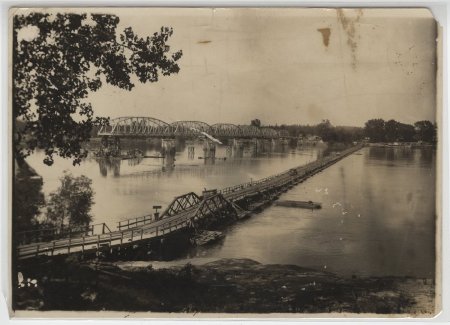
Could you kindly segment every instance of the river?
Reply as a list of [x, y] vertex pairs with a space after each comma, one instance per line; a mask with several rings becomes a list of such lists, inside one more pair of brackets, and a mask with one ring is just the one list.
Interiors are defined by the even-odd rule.
[[[435, 189], [436, 157], [435, 150], [427, 148], [398, 148], [366, 147], [295, 187], [283, 195], [279, 199], [308, 200], [322, 202], [322, 209], [313, 211], [301, 209], [273, 206], [247, 220], [235, 224], [226, 230], [226, 237], [217, 244], [192, 250], [184, 257], [195, 261], [222, 258], [249, 258], [263, 263], [278, 264], [293, 264], [332, 272], [346, 276], [357, 275], [380, 276], [386, 275], [401, 276], [434, 277], [435, 267]], [[146, 158], [139, 162], [127, 161], [106, 166], [93, 159], [87, 159], [74, 168], [69, 160], [57, 159], [53, 167], [42, 165], [43, 153], [37, 152], [27, 159], [30, 164], [44, 179], [44, 191], [46, 195], [57, 188], [63, 171], [68, 169], [74, 176], [85, 175], [92, 179], [95, 193], [95, 203], [92, 209], [94, 223], [106, 222], [112, 229], [118, 220], [148, 214], [154, 205], [167, 206], [175, 196], [192, 191], [199, 193], [205, 188], [220, 188], [252, 180], [256, 180], [311, 161], [323, 154], [324, 147], [288, 148], [262, 153], [255, 157], [251, 154], [244, 154], [242, 158], [226, 158], [225, 149], [218, 147], [215, 164], [205, 164], [201, 158], [201, 147], [197, 144], [195, 158], [189, 157], [185, 146], [177, 147], [175, 169], [162, 169], [161, 158]], [[142, 145], [146, 155], [158, 155], [158, 147]]]

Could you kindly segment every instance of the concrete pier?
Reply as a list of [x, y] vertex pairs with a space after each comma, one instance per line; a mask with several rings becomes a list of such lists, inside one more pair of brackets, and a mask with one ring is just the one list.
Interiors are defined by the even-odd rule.
[[203, 145], [203, 155], [205, 164], [214, 164], [216, 156], [216, 146], [214, 142], [210, 140], [204, 140]]
[[176, 147], [175, 139], [162, 139], [162, 142], [161, 153], [164, 157], [162, 161], [163, 168], [168, 169], [173, 169], [175, 165], [175, 161]]
[[244, 139], [234, 138], [232, 142], [232, 157], [235, 158], [242, 158], [243, 156], [245, 141]]
[[189, 160], [193, 160], [195, 157], [195, 145], [194, 141], [186, 141], [187, 150], [188, 154], [188, 158]]

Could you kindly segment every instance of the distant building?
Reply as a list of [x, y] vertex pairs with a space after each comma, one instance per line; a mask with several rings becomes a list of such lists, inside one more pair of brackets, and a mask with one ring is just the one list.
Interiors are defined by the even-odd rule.
[[315, 145], [319, 143], [323, 143], [323, 141], [321, 137], [316, 135], [299, 135], [298, 140], [298, 145]]

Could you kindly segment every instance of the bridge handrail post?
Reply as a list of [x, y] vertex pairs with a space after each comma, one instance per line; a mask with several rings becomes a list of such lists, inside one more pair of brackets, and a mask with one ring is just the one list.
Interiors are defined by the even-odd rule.
[[84, 254], [84, 249], [85, 241], [85, 237], [83, 234], [82, 239], [82, 249], [81, 247], [82, 251], [83, 256]]
[[39, 243], [36, 247], [36, 258], [39, 254], [39, 250], [40, 246]]
[[55, 243], [54, 239], [52, 242], [52, 246], [51, 255], [52, 257], [54, 255]]
[[141, 228], [141, 241], [143, 238], [143, 228]]
[[68, 254], [70, 254], [71, 242], [71, 237], [69, 236], [68, 250]]
[[133, 241], [134, 229], [132, 229], [131, 234], [131, 243]]

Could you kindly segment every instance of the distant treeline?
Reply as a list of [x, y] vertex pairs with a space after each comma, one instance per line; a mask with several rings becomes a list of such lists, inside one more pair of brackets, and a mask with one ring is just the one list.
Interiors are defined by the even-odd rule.
[[333, 126], [329, 120], [324, 120], [320, 123], [315, 125], [302, 125], [298, 124], [290, 125], [285, 124], [272, 126], [269, 127], [279, 130], [286, 130], [290, 136], [297, 137], [317, 136], [326, 142], [338, 142], [347, 143], [355, 141], [360, 141], [367, 138], [371, 142], [413, 142], [420, 141], [430, 143], [436, 143], [436, 136], [437, 126], [431, 122], [426, 120], [416, 122], [412, 125], [403, 123], [393, 120], [385, 121], [382, 119], [371, 119], [366, 122], [364, 127], [338, 126]]
[[323, 141], [333, 143], [335, 142], [348, 143], [355, 141], [361, 141], [364, 137], [364, 129], [360, 127], [344, 126], [333, 126], [329, 120], [323, 120], [322, 122], [316, 125], [302, 125], [298, 124], [292, 125], [284, 125], [286, 124], [271, 126], [269, 127], [279, 130], [286, 130], [289, 134], [289, 136], [301, 138], [301, 137], [316, 136], [320, 137]]
[[392, 119], [388, 121], [384, 121], [383, 119], [371, 119], [365, 123], [364, 132], [365, 136], [369, 138], [370, 142], [413, 142], [420, 141], [428, 143], [436, 143], [437, 139], [437, 125], [427, 120], [417, 121], [412, 125], [399, 122]]

